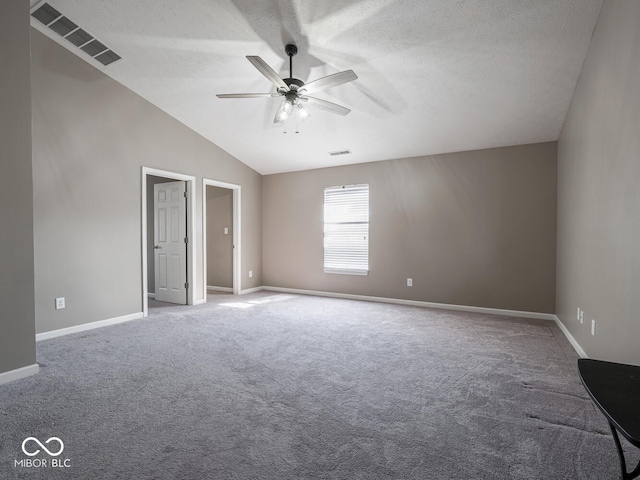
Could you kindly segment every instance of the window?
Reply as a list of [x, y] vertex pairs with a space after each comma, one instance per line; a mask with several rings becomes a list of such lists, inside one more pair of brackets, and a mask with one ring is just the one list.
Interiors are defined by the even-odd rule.
[[324, 189], [324, 269], [325, 273], [368, 275], [369, 200], [369, 184], [343, 186], [329, 187]]

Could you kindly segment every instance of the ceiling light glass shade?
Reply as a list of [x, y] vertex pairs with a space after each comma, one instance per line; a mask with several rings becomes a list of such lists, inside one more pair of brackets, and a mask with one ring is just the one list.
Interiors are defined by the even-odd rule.
[[278, 109], [276, 113], [275, 120], [277, 122], [285, 122], [292, 112], [293, 110], [293, 103], [289, 99], [285, 99]]
[[298, 111], [298, 115], [301, 121], [302, 121], [309, 117], [310, 115], [308, 111], [306, 109], [302, 104], [303, 103], [298, 103], [296, 104]]

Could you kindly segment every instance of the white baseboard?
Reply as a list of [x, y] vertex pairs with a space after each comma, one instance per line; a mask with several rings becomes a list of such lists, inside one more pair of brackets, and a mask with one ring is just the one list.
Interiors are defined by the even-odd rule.
[[588, 358], [586, 353], [565, 326], [555, 314], [554, 316], [554, 320], [556, 324], [560, 329], [581, 358]]
[[196, 299], [193, 304], [194, 305], [200, 305], [206, 303], [205, 299]]
[[450, 310], [478, 313], [482, 313], [523, 318], [537, 319], [554, 321], [557, 317], [553, 314], [534, 312], [509, 310], [481, 307], [448, 304], [420, 301], [380, 297], [360, 295], [318, 291], [276, 287], [264, 286], [263, 290], [319, 296], [367, 301], [396, 304]]
[[149, 292], [147, 294], [148, 298], [150, 298], [155, 299], [156, 295], [155, 293]]
[[33, 364], [6, 372], [0, 373], [0, 385], [4, 384], [30, 376], [35, 374], [39, 372], [39, 367], [37, 364]]
[[239, 295], [241, 295], [258, 292], [259, 291], [266, 290], [270, 289], [268, 287], [264, 287], [260, 286], [262, 287], [256, 287], [248, 289], [242, 290], [239, 293]]
[[107, 326], [122, 323], [144, 317], [142, 312], [137, 313], [131, 314], [113, 318], [88, 323], [74, 326], [36, 334], [36, 341], [45, 340], [61, 336]]
[[588, 358], [586, 353], [564, 325], [555, 314], [499, 309], [480, 307], [446, 304], [379, 297], [337, 293], [287, 288], [264, 286], [263, 290], [280, 292], [349, 299], [387, 303], [407, 305], [441, 309], [462, 311], [476, 313], [484, 313], [521, 318], [537, 319], [554, 321], [581, 358]]
[[209, 286], [208, 284], [207, 289], [207, 290], [218, 291], [224, 292], [233, 293], [233, 288], [229, 287]]

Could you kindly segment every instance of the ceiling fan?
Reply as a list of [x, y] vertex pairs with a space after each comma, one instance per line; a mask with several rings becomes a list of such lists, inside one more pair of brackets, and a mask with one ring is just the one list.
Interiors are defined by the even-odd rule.
[[292, 114], [297, 114], [299, 119], [303, 120], [310, 115], [303, 104], [308, 104], [332, 113], [344, 116], [351, 110], [338, 104], [307, 95], [352, 81], [359, 78], [351, 69], [323, 77], [306, 84], [301, 80], [293, 78], [292, 67], [292, 60], [298, 50], [296, 46], [288, 43], [285, 47], [285, 53], [289, 56], [290, 78], [282, 78], [263, 60], [258, 56], [250, 56], [246, 57], [255, 67], [261, 73], [276, 86], [276, 92], [270, 93], [253, 93], [217, 94], [217, 98], [255, 98], [284, 96], [284, 100], [275, 113], [274, 123], [284, 123]]

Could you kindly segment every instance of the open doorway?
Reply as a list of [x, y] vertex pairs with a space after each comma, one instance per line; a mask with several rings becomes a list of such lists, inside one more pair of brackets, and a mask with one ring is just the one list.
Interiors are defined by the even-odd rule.
[[[195, 301], [195, 237], [193, 233], [195, 221], [195, 177], [144, 167], [142, 171], [142, 265], [143, 315], [148, 316], [149, 298], [155, 298], [157, 293], [168, 294], [166, 301], [178, 304], [194, 305]], [[167, 240], [167, 236], [176, 236], [173, 247]], [[167, 289], [167, 283], [179, 285], [179, 289]], [[167, 201], [166, 205], [158, 205], [157, 199]], [[176, 255], [172, 248], [178, 248], [180, 255]], [[162, 292], [155, 292], [159, 287]]]
[[207, 179], [203, 179], [203, 203], [202, 207], [203, 217], [203, 284], [205, 288], [205, 300], [208, 291], [215, 292], [229, 292], [237, 295], [240, 291], [240, 247], [241, 243], [240, 212], [240, 186], [232, 184]]

